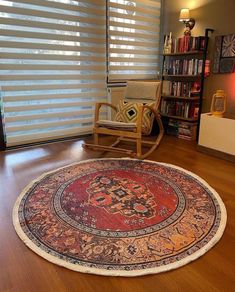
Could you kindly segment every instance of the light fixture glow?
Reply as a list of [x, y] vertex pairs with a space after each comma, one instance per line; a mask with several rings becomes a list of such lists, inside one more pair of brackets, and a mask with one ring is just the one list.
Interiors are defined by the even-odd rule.
[[182, 8], [180, 12], [179, 21], [184, 23], [185, 25], [185, 30], [184, 34], [187, 35], [191, 35], [191, 31], [193, 28], [195, 24], [195, 20], [192, 18], [190, 18], [190, 12], [188, 8]]
[[189, 21], [190, 19], [189, 9], [187, 8], [183, 8], [185, 9], [181, 9], [180, 14], [179, 21], [183, 22], [185, 21]]

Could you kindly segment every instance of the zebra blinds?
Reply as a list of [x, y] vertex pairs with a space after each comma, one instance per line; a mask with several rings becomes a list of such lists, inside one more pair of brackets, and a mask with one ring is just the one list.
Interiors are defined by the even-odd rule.
[[109, 0], [108, 3], [108, 48], [109, 52], [108, 57], [109, 64], [108, 69], [108, 75], [109, 81], [121, 81], [129, 79], [151, 79], [156, 78], [159, 74], [160, 67], [158, 58], [159, 50], [160, 22], [161, 6], [161, 0], [137, 0], [133, 1], [119, 0]]
[[7, 146], [22, 144], [64, 137], [74, 136], [91, 132], [95, 101], [106, 101], [106, 37], [105, 33], [106, 25], [106, 19], [105, 0], [18, 0], [10, 1], [0, 0], [0, 81], [4, 121], [4, 128]]

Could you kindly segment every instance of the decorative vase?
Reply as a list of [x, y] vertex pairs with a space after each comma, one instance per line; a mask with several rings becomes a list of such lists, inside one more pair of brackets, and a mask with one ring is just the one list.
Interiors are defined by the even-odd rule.
[[165, 53], [163, 54], [170, 54], [172, 49], [172, 34], [171, 31], [169, 37], [167, 34], [165, 37], [164, 48], [163, 52]]

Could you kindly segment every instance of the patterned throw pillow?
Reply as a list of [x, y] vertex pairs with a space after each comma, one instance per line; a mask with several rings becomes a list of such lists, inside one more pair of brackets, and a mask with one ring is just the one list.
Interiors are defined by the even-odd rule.
[[[139, 103], [135, 103], [127, 102], [123, 101], [120, 101], [117, 107], [117, 113], [114, 120], [119, 122], [130, 123], [134, 123], [137, 121], [138, 107]], [[149, 109], [145, 108], [144, 111], [142, 119], [142, 133], [146, 135], [148, 135], [151, 133], [153, 120], [154, 120], [154, 114]], [[147, 105], [151, 106], [155, 105], [154, 101], [153, 103], [148, 103]]]

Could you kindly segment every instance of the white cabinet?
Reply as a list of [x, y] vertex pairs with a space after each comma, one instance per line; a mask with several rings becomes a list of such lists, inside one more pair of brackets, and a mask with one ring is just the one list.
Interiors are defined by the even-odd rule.
[[235, 119], [223, 118], [215, 117], [208, 113], [206, 113], [201, 115], [200, 126], [199, 142], [198, 143], [199, 145], [229, 154], [235, 155]]

